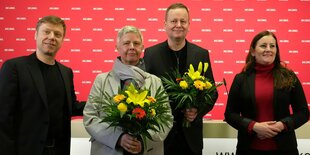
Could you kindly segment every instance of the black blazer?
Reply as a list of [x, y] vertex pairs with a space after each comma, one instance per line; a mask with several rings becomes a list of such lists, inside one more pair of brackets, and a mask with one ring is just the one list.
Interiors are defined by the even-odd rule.
[[[254, 72], [250, 74], [246, 73], [240, 73], [236, 75], [231, 86], [228, 98], [225, 114], [225, 118], [228, 124], [238, 130], [238, 140], [237, 149], [244, 150], [248, 150], [252, 141], [256, 134], [251, 134], [247, 131], [249, 123], [254, 120], [256, 115], [255, 96], [254, 88], [255, 84], [255, 74]], [[297, 81], [294, 86], [294, 88], [290, 91], [282, 89], [274, 89], [274, 100], [273, 102], [275, 121], [280, 121], [284, 122], [288, 129], [287, 131], [283, 131], [275, 137], [276, 142], [278, 145], [279, 150], [285, 150], [296, 149], [297, 145], [296, 138], [294, 130], [296, 129], [308, 121], [309, 117], [309, 112], [304, 92], [301, 84], [297, 77]], [[289, 106], [292, 106], [293, 114], [290, 114]]]
[[[174, 119], [176, 122], [173, 127], [165, 141], [166, 143], [174, 132], [183, 132], [184, 135], [192, 151], [196, 152], [202, 150], [203, 146], [203, 137], [202, 133], [203, 121], [203, 116], [212, 110], [213, 106], [208, 106], [199, 113], [196, 119], [191, 123], [191, 127], [187, 128], [178, 128], [184, 117], [182, 111], [173, 111]], [[167, 41], [164, 42], [160, 43], [151, 47], [145, 49], [144, 55], [144, 59], [146, 68], [146, 71], [159, 77], [166, 76], [167, 73], [174, 69], [167, 66], [173, 66], [171, 58], [169, 52], [171, 52], [168, 45]], [[188, 70], [190, 64], [192, 64], [196, 70], [200, 61], [201, 63], [209, 62], [209, 67], [207, 71], [206, 75], [211, 81], [215, 81], [212, 73], [212, 69], [209, 56], [209, 51], [189, 42], [187, 42], [186, 45], [187, 46], [186, 71]], [[212, 97], [215, 104], [218, 97], [218, 93], [216, 91]], [[174, 110], [175, 105], [171, 105], [172, 109]]]
[[[0, 154], [5, 155], [22, 154], [41, 155], [44, 147], [48, 132], [49, 119], [47, 97], [43, 78], [39, 66], [37, 62], [35, 52], [33, 54], [9, 60], [4, 63], [0, 71], [0, 148]], [[77, 100], [74, 92], [73, 79], [73, 73], [71, 69], [57, 62], [59, 67], [64, 83], [67, 100], [66, 99], [69, 111], [69, 115], [66, 119], [68, 124], [66, 130], [66, 139], [63, 140], [65, 143], [68, 154], [70, 154], [70, 123], [73, 103]]]

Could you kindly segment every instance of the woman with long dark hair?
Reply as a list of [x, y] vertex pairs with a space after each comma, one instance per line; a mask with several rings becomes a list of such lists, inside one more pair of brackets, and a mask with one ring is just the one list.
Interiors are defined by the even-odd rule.
[[225, 118], [228, 124], [238, 130], [237, 155], [298, 155], [297, 142], [294, 130], [301, 126], [309, 120], [309, 111], [305, 95], [301, 84], [298, 78], [293, 71], [287, 68], [280, 58], [280, 52], [277, 39], [274, 33], [268, 31], [264, 31], [257, 34], [253, 39], [250, 46], [249, 52], [246, 59], [246, 63], [240, 74], [236, 75], [233, 81], [228, 98], [225, 114]]

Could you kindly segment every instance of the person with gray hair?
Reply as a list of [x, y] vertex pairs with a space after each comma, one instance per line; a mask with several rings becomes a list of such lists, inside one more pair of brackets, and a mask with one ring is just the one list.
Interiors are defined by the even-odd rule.
[[[164, 130], [159, 132], [150, 132], [153, 140], [147, 139], [143, 143], [143, 139], [136, 137], [125, 131], [120, 127], [112, 128], [110, 127], [111, 123], [102, 121], [102, 117], [108, 114], [97, 110], [101, 108], [102, 103], [100, 103], [103, 97], [103, 92], [108, 94], [109, 96], [113, 96], [117, 94], [119, 88], [124, 89], [126, 81], [129, 79], [135, 83], [137, 88], [146, 88], [150, 90], [152, 96], [154, 96], [157, 90], [160, 89], [164, 90], [161, 80], [157, 77], [144, 71], [144, 63], [140, 56], [144, 48], [143, 41], [143, 37], [139, 29], [133, 26], [125, 26], [120, 29], [117, 36], [116, 45], [117, 50], [120, 56], [115, 59], [113, 67], [111, 71], [97, 75], [92, 87], [83, 113], [84, 115], [83, 119], [84, 125], [91, 138], [91, 155], [98, 155], [107, 154], [111, 155], [134, 154], [161, 155], [163, 154], [163, 142], [171, 128], [173, 119], [167, 96], [163, 104], [169, 109], [166, 115], [171, 118], [168, 126], [164, 127]], [[147, 144], [146, 148], [143, 144]]]

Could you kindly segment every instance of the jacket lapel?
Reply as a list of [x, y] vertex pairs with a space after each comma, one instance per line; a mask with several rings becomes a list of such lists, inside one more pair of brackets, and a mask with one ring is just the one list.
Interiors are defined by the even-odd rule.
[[46, 90], [44, 82], [40, 68], [38, 62], [37, 64], [36, 56], [35, 52], [28, 57], [28, 66], [27, 66], [33, 79], [35, 85], [41, 97], [46, 108], [48, 107], [47, 104], [47, 99]]
[[108, 76], [112, 76], [112, 78], [106, 78], [108, 79], [107, 83], [108, 81], [109, 86], [111, 89], [113, 93], [114, 94], [110, 94], [113, 95], [118, 94], [118, 90], [121, 86], [120, 85], [120, 80], [118, 76], [112, 71], [110, 72], [109, 72]]
[[72, 101], [71, 91], [70, 84], [70, 80], [69, 73], [67, 73], [65, 69], [62, 65], [57, 62], [56, 62], [58, 65], [62, 78], [63, 79], [66, 92], [67, 101], [69, 108], [69, 112], [71, 115], [72, 109], [72, 105], [71, 101]]
[[[192, 50], [193, 48], [191, 43], [186, 40], [187, 52], [187, 58], [186, 67], [186, 71], [189, 67], [191, 63], [192, 64], [195, 65], [196, 63], [195, 64], [197, 57], [195, 60], [195, 54], [196, 52]], [[194, 68], [197, 68], [197, 66], [194, 66]]]
[[251, 101], [253, 109], [254, 109], [253, 116], [256, 116], [256, 108], [255, 104], [256, 106], [255, 91], [255, 73], [252, 73], [248, 76], [247, 81], [248, 89], [251, 96]]

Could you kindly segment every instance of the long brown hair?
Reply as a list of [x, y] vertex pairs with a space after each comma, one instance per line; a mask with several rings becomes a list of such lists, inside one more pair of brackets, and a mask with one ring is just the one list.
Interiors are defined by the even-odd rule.
[[274, 87], [280, 89], [284, 88], [288, 88], [288, 89], [292, 88], [296, 80], [295, 75], [293, 71], [287, 68], [285, 63], [281, 61], [280, 56], [280, 52], [277, 38], [274, 33], [273, 33], [269, 31], [263, 31], [259, 33], [252, 39], [249, 50], [249, 52], [246, 58], [246, 63], [242, 70], [243, 72], [250, 73], [254, 71], [255, 63], [256, 63], [255, 59], [256, 58], [250, 54], [254, 51], [258, 41], [263, 37], [266, 36], [271, 36], [275, 39], [276, 43], [276, 48], [277, 50], [274, 62], [273, 74], [274, 78]]

